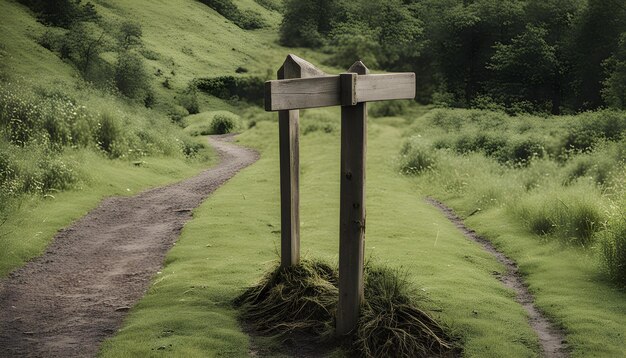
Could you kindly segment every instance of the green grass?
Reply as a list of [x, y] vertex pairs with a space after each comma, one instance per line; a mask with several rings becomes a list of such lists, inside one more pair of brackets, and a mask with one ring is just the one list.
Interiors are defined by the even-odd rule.
[[565, 330], [568, 344], [572, 350], [572, 357], [620, 357], [626, 355], [626, 293], [613, 285], [598, 273], [593, 255], [581, 249], [567, 247], [560, 243], [540, 241], [534, 236], [527, 233], [524, 228], [509, 219], [502, 209], [494, 209], [467, 219], [468, 224], [490, 240], [503, 252], [516, 260], [530, 291], [536, 296], [535, 304]]
[[222, 133], [218, 133], [220, 128], [216, 123], [216, 118], [219, 118], [223, 122], [225, 121], [231, 123], [233, 127], [227, 132], [233, 132], [242, 129], [243, 126], [239, 117], [230, 111], [221, 110], [217, 111], [204, 112], [188, 116], [184, 118], [183, 123], [185, 127], [184, 132], [185, 132], [193, 136], [216, 134], [224, 134]]
[[30, 259], [41, 254], [56, 232], [84, 215], [98, 204], [105, 197], [117, 195], [132, 195], [151, 187], [161, 186], [193, 175], [211, 165], [212, 161], [176, 160], [166, 157], [147, 157], [142, 160], [140, 166], [135, 166], [133, 162], [120, 160], [109, 160], [98, 154], [85, 150], [80, 150], [67, 154], [64, 159], [83, 163], [78, 170], [82, 179], [74, 189], [45, 196], [31, 195], [20, 198], [14, 205], [5, 223], [0, 226], [0, 278]]
[[[100, 353], [105, 357], [158, 356], [164, 353], [171, 356], [246, 356], [251, 348], [251, 338], [241, 330], [232, 302], [243, 290], [257, 281], [275, 260], [280, 237], [278, 174], [277, 126], [275, 122], [262, 121], [240, 137], [241, 143], [259, 148], [263, 153], [259, 162], [246, 169], [218, 190], [194, 212], [194, 219], [186, 225], [178, 242], [168, 255], [163, 269], [155, 277], [148, 293], [132, 310], [123, 327], [114, 338], [105, 342]], [[405, 270], [428, 299], [428, 310], [435, 310], [434, 315], [462, 337], [466, 355], [472, 357], [525, 357], [538, 355], [537, 339], [528, 325], [524, 311], [513, 299], [513, 293], [503, 287], [492, 273], [504, 269], [478, 246], [466, 240], [454, 226], [413, 193], [415, 188], [411, 181], [395, 173], [393, 161], [399, 148], [401, 131], [396, 128], [372, 123], [369, 130], [367, 199], [368, 203], [368, 226], [365, 255], [381, 263]], [[336, 262], [338, 253], [339, 135], [315, 131], [303, 137], [301, 150], [302, 168], [301, 214], [302, 252], [306, 257], [314, 257]], [[332, 111], [337, 119], [339, 111]]]
[[[415, 136], [434, 144], [427, 147], [427, 152], [437, 159], [433, 169], [413, 178], [417, 189], [415, 195], [432, 195], [445, 202], [466, 218], [468, 224], [490, 240], [508, 256], [518, 263], [531, 292], [535, 295], [537, 306], [563, 328], [574, 357], [598, 356], [603, 357], [624, 356], [626, 352], [626, 292], [620, 288], [623, 279], [614, 275], [624, 257], [620, 250], [610, 251], [608, 262], [601, 247], [604, 242], [618, 245], [619, 221], [624, 211], [625, 175], [624, 139], [615, 134], [610, 137], [597, 128], [620, 128], [603, 124], [620, 117], [612, 112], [603, 111], [576, 116], [543, 118], [528, 116], [512, 118], [496, 112], [457, 110], [437, 110], [415, 120], [405, 135]], [[493, 129], [506, 146], [525, 137], [541, 138], [547, 156], [520, 163], [504, 162], [487, 151], [490, 141], [473, 139]], [[575, 136], [579, 150], [585, 138], [577, 134], [586, 131], [596, 131], [596, 137], [584, 154], [578, 151], [563, 151], [563, 146]], [[458, 143], [479, 144], [470, 150], [459, 150]], [[416, 139], [411, 136], [407, 145]]]

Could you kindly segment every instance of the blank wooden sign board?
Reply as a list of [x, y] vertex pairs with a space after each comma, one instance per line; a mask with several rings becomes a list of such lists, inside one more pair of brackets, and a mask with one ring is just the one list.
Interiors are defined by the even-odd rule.
[[367, 114], [367, 102], [397, 99], [413, 99], [415, 95], [415, 73], [370, 74], [366, 66], [360, 61], [355, 62], [346, 73], [338, 75], [327, 75], [308, 62], [294, 55], [289, 55], [278, 72], [278, 80], [265, 82], [265, 110], [279, 112], [281, 219], [281, 266], [286, 267], [299, 263], [300, 230], [299, 207], [299, 109], [341, 105], [341, 150], [340, 217], [339, 278], [339, 297], [336, 327], [337, 334], [345, 335], [356, 327], [363, 295], [363, 267], [365, 224], [365, 169]]

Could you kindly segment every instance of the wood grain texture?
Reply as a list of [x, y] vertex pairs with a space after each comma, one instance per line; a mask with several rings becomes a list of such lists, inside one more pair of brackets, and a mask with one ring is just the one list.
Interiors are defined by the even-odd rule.
[[[300, 258], [300, 229], [299, 206], [299, 110], [284, 110], [279, 112], [279, 134], [280, 168], [281, 216], [281, 266], [286, 267], [299, 264]], [[290, 53], [277, 73], [278, 80], [294, 78], [306, 78], [326, 75], [314, 65]], [[270, 91], [266, 91], [266, 106], [268, 100], [271, 101]]]
[[[356, 328], [364, 292], [363, 277], [363, 266], [366, 214], [365, 207], [365, 168], [367, 128], [367, 103], [357, 103], [356, 105], [342, 106], [341, 111], [341, 130], [340, 225], [339, 268], [339, 297], [336, 326], [336, 334], [341, 335], [346, 335]], [[359, 61], [352, 66], [348, 71], [364, 75], [370, 71]], [[349, 92], [354, 90], [348, 87], [342, 90]], [[344, 96], [350, 96], [347, 92]]]
[[352, 105], [358, 102], [364, 102], [394, 99], [411, 99], [415, 97], [415, 73], [397, 73], [393, 74], [359, 75], [355, 78], [351, 86], [352, 92], [342, 92], [341, 76], [334, 75], [330, 76], [272, 81], [267, 81], [265, 85], [265, 107], [266, 111], [313, 108], [340, 105]]

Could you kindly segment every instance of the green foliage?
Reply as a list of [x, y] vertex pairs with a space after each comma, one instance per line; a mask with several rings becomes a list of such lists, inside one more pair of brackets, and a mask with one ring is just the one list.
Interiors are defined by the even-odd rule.
[[400, 151], [400, 172], [404, 174], [413, 175], [422, 173], [422, 172], [430, 170], [434, 168], [437, 162], [437, 158], [436, 154], [425, 142], [421, 136], [412, 136], [404, 143]]
[[101, 149], [106, 152], [115, 157], [121, 156], [119, 149], [120, 142], [119, 138], [122, 133], [122, 126], [118, 118], [114, 115], [108, 112], [102, 114], [99, 119], [99, 120], [95, 135], [96, 142]]
[[224, 99], [233, 99], [231, 98], [242, 99], [254, 103], [261, 103], [264, 98], [264, 85], [265, 79], [257, 77], [245, 77], [223, 76], [211, 78], [198, 78], [194, 79], [193, 84], [197, 89], [219, 98]]
[[[510, 44], [497, 43], [494, 47], [495, 51], [487, 68], [494, 72], [494, 78], [493, 83], [489, 89], [495, 96], [499, 96], [504, 103], [509, 104], [529, 99], [539, 111], [545, 111], [545, 103], [552, 95], [555, 77], [560, 71], [556, 53], [556, 47], [549, 44], [546, 40], [549, 31], [543, 28], [527, 25], [525, 32], [512, 39]], [[553, 113], [558, 114], [560, 108], [554, 108]]]
[[224, 134], [232, 132], [236, 127], [236, 117], [223, 114], [216, 114], [213, 119], [211, 123], [211, 128], [212, 134]]
[[256, 0], [254, 1], [263, 7], [268, 10], [273, 11], [281, 12], [284, 8], [282, 1], [283, 0]]
[[300, 125], [300, 130], [303, 135], [307, 135], [314, 132], [335, 133], [339, 131], [339, 123], [335, 113], [321, 109], [317, 109], [313, 111], [303, 113]]
[[249, 30], [258, 29], [266, 26], [265, 22], [262, 18], [260, 14], [251, 10], [241, 10], [230, 0], [198, 0], [213, 9], [221, 15], [230, 20], [239, 27], [245, 30]]
[[[512, 117], [502, 112], [438, 109], [416, 120], [408, 134], [413, 141], [416, 134], [429, 139], [430, 144], [421, 142], [421, 153], [428, 153], [437, 158], [436, 166], [419, 177], [440, 196], [459, 198], [469, 214], [494, 207], [504, 209], [529, 232], [591, 249], [597, 242], [596, 233], [615, 224], [614, 219], [605, 224], [608, 208], [616, 206], [623, 211], [621, 199], [626, 193], [626, 186], [623, 178], [626, 165], [624, 113], [608, 110], [582, 113], [576, 116], [541, 118], [527, 115]], [[411, 146], [406, 143], [400, 153], [404, 156]], [[620, 204], [612, 204], [615, 199]]]
[[531, 232], [540, 235], [551, 235], [577, 245], [588, 246], [592, 243], [594, 233], [601, 229], [604, 217], [600, 207], [594, 198], [584, 194], [584, 186], [563, 191], [567, 193], [559, 194], [553, 191], [541, 191], [531, 195], [512, 205], [514, 214], [519, 217]]
[[603, 84], [602, 94], [605, 102], [611, 107], [619, 109], [626, 109], [626, 32], [621, 34], [618, 47], [613, 55], [604, 62], [605, 69], [608, 75]]
[[334, 24], [344, 17], [345, 8], [342, 3], [337, 0], [285, 0], [284, 3], [285, 8], [282, 22], [280, 26], [280, 43], [285, 46], [292, 47], [320, 47], [326, 43], [326, 36], [332, 31]]
[[622, 112], [608, 110], [585, 113], [577, 117], [571, 125], [562, 141], [562, 151], [587, 151], [593, 149], [597, 143], [607, 140], [610, 141], [618, 141], [626, 136], [626, 115]]
[[97, 20], [99, 17], [93, 4], [89, 2], [81, 4], [82, 0], [21, 0], [19, 1], [27, 6], [36, 13], [42, 22], [49, 24], [68, 28], [76, 22]]
[[145, 69], [141, 56], [134, 52], [129, 51], [127, 52], [120, 52], [118, 55], [118, 59], [115, 68], [115, 84], [121, 93], [130, 98], [137, 99], [143, 102], [147, 105], [152, 92], [150, 85], [149, 76]]
[[622, 285], [626, 285], [626, 218], [623, 213], [617, 213], [612, 217], [607, 226], [599, 235], [601, 261], [609, 277], [618, 284]]
[[373, 117], [392, 117], [404, 115], [408, 108], [408, 104], [406, 100], [393, 100], [389, 101], [375, 102], [368, 105], [368, 114]]
[[200, 112], [200, 110], [197, 92], [196, 88], [190, 88], [181, 95], [180, 95], [178, 99], [182, 107], [186, 109], [189, 114], [196, 114]]
[[341, 23], [334, 28], [329, 36], [329, 51], [332, 55], [328, 61], [331, 64], [339, 67], [348, 68], [357, 60], [364, 62], [367, 66], [375, 68], [379, 66], [377, 58], [380, 52], [380, 46], [377, 41], [378, 33], [374, 30], [370, 29], [368, 25], [363, 23]]
[[135, 22], [129, 21], [123, 21], [119, 27], [117, 35], [117, 39], [118, 45], [122, 51], [127, 51], [132, 48], [136, 47], [140, 47], [142, 44], [142, 29], [140, 24]]

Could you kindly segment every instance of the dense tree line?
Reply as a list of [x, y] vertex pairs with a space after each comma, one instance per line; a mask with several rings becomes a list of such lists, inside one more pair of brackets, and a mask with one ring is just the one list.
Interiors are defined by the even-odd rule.
[[283, 20], [280, 30], [281, 43], [288, 46], [301, 46], [323, 49], [331, 54], [330, 63], [346, 68], [356, 58], [363, 59], [369, 66], [387, 70], [412, 70], [418, 75], [418, 99], [426, 103], [431, 101], [466, 107], [501, 107], [514, 112], [523, 111], [559, 113], [592, 109], [604, 106], [626, 107], [626, 5], [620, 0], [390, 0], [382, 2], [363, 0], [286, 0]]

